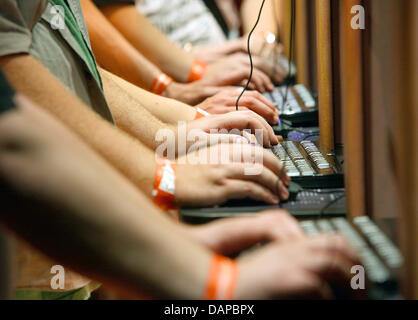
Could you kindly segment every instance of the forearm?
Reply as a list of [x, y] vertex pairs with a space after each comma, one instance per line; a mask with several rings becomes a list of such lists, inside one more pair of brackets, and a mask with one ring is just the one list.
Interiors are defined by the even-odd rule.
[[165, 72], [179, 82], [187, 82], [188, 77], [194, 60], [193, 56], [177, 46], [147, 20], [147, 18], [140, 14], [134, 5], [122, 4], [113, 4], [101, 7], [101, 11], [109, 20], [134, 47]]
[[28, 55], [6, 57], [0, 60], [0, 65], [12, 86], [58, 118], [75, 132], [88, 144], [99, 153], [143, 191], [151, 197], [155, 168], [155, 157], [153, 152], [138, 141], [136, 141], [100, 117], [92, 110], [85, 105], [70, 92], [34, 58]]
[[[110, 166], [48, 115], [23, 108], [18, 111], [11, 112], [0, 120], [0, 177], [3, 187], [0, 197], [2, 205], [0, 220], [32, 244], [57, 261], [91, 278], [129, 293], [138, 294], [144, 291], [158, 297], [192, 299], [202, 298], [211, 257], [210, 252], [188, 240], [181, 228], [162, 214], [123, 177], [115, 171]], [[11, 149], [7, 147], [11, 142], [19, 148]]]
[[154, 80], [160, 72], [159, 68], [154, 65], [131, 45], [113, 26], [103, 15], [90, 0], [82, 0], [81, 4], [86, 21], [93, 50], [99, 64], [104, 68], [134, 84], [149, 91]]
[[152, 94], [139, 88], [111, 73], [105, 70], [100, 69], [104, 85], [106, 95], [112, 91], [112, 88], [119, 87], [119, 91], [123, 91], [129, 95], [134, 101], [134, 103], [138, 103], [155, 117], [167, 124], [177, 125], [179, 121], [189, 121], [195, 119], [196, 113], [196, 109], [179, 101]]
[[[268, 33], [273, 33], [278, 37], [278, 26], [276, 18], [274, 11], [275, 6], [273, 3], [274, 0], [265, 1], [262, 14], [258, 25], [255, 32]], [[241, 12], [242, 22], [244, 34], [248, 34], [254, 26], [256, 22], [260, 9], [261, 1], [251, 0], [244, 0], [241, 6]]]
[[141, 141], [154, 151], [161, 143], [155, 139], [160, 130], [171, 129], [173, 133], [176, 133], [175, 126], [166, 124], [162, 122], [151, 114], [148, 110], [143, 107], [142, 101], [137, 100], [119, 86], [115, 81], [105, 74], [103, 78], [103, 83], [106, 97], [116, 123], [119, 128]]

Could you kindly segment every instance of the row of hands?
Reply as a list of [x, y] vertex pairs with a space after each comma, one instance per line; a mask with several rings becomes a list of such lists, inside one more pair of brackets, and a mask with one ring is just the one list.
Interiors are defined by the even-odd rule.
[[[186, 232], [213, 251], [225, 255], [233, 255], [260, 243], [270, 242], [269, 244], [237, 259], [240, 270], [235, 295], [237, 299], [313, 298], [328, 299], [334, 298], [333, 288], [337, 287], [352, 298], [364, 298], [364, 291], [353, 290], [350, 285], [352, 277], [351, 268], [361, 264], [356, 253], [342, 236], [331, 234], [309, 237], [303, 231], [296, 220], [285, 211], [277, 209], [261, 213], [257, 216], [225, 219], [202, 226], [196, 227], [184, 226]], [[177, 164], [176, 193], [176, 200], [180, 206], [206, 206], [219, 204], [231, 199], [248, 197], [274, 205], [289, 198], [288, 186], [290, 179], [284, 170], [282, 162], [270, 152], [262, 147], [242, 142], [242, 136], [230, 137], [229, 146], [229, 163], [220, 165], [203, 165]], [[204, 134], [208, 134], [212, 128], [247, 128], [263, 130], [263, 138], [262, 145], [267, 148], [278, 143], [282, 138], [275, 136], [271, 127], [262, 117], [251, 111], [240, 111], [199, 119], [189, 123], [189, 129], [200, 129]], [[258, 147], [263, 154], [263, 168], [259, 175], [245, 175], [246, 162], [235, 162], [237, 149], [243, 158], [254, 153]], [[210, 150], [220, 153], [222, 149], [220, 144], [207, 146]], [[241, 148], [233, 148], [236, 143], [241, 143]], [[261, 98], [254, 94], [254, 99]]]
[[[204, 78], [190, 85], [168, 88], [168, 95], [198, 107], [210, 113], [212, 116], [190, 122], [187, 129], [201, 129], [203, 134], [208, 134], [213, 129], [250, 129], [253, 133], [257, 130], [263, 130], [262, 140], [259, 147], [248, 144], [239, 136], [232, 136], [227, 139], [230, 148], [229, 163], [220, 165], [199, 165], [177, 164], [176, 200], [179, 205], [194, 206], [208, 206], [222, 203], [230, 199], [249, 197], [273, 205], [289, 198], [287, 187], [290, 180], [280, 160], [269, 151], [263, 149], [263, 168], [260, 175], [245, 175], [245, 161], [237, 162], [235, 143], [243, 144], [240, 150], [242, 159], [248, 159], [247, 155], [253, 155], [256, 148], [269, 148], [283, 140], [276, 135], [266, 120], [271, 124], [277, 124], [279, 120], [279, 113], [276, 107], [260, 93], [274, 90], [273, 83], [281, 83], [287, 74], [280, 66], [260, 55], [253, 57], [255, 67], [249, 89], [241, 98], [238, 113], [235, 108], [236, 100], [243, 89], [229, 86], [237, 84], [244, 85], [249, 74], [249, 60], [247, 55], [241, 52], [246, 51], [246, 39], [241, 39], [237, 44], [237, 51], [241, 51], [220, 59], [210, 65]], [[198, 227], [184, 226], [185, 231], [193, 238], [215, 252], [224, 255], [233, 255], [260, 243], [270, 243], [258, 249], [238, 258], [239, 274], [235, 295], [236, 299], [316, 298], [329, 299], [333, 298], [333, 288], [337, 287], [353, 298], [364, 298], [364, 292], [353, 290], [350, 285], [353, 276], [350, 271], [353, 266], [361, 264], [355, 251], [342, 236], [335, 234], [326, 234], [308, 238], [294, 218], [285, 211], [277, 209], [263, 212], [256, 216], [225, 219]], [[200, 54], [202, 59], [211, 60], [216, 53], [203, 48], [196, 54]], [[253, 52], [259, 53], [265, 44], [257, 38], [252, 42]], [[210, 149], [221, 152], [220, 144], [206, 146]], [[274, 46], [275, 54], [281, 54], [282, 46]]]
[[[246, 84], [250, 74], [250, 62], [246, 46], [247, 38], [239, 38], [227, 53], [219, 55], [205, 47], [203, 48], [196, 47], [195, 56], [199, 59], [210, 62], [207, 70], [201, 80], [189, 84], [173, 83], [167, 87], [165, 94], [167, 97], [175, 99], [191, 105], [195, 105], [225, 90], [232, 90], [238, 86], [243, 86]], [[251, 51], [254, 68], [248, 89], [257, 91], [261, 93], [274, 90], [274, 83], [280, 83], [287, 77], [287, 72], [277, 61], [283, 50], [281, 45], [276, 43], [272, 44], [266, 43], [265, 38], [254, 34], [252, 41], [252, 46]]]
[[[219, 115], [214, 115], [189, 122], [187, 126], [188, 133], [193, 130], [198, 133], [202, 139], [206, 144], [200, 145], [198, 149], [191, 151], [186, 154], [177, 154], [175, 196], [178, 206], [207, 206], [221, 204], [230, 199], [239, 199], [247, 197], [274, 205], [278, 204], [282, 200], [288, 199], [289, 193], [286, 187], [290, 184], [290, 180], [282, 163], [268, 148], [279, 143], [283, 139], [275, 135], [273, 129], [262, 117], [251, 111], [240, 111]], [[242, 134], [216, 134], [210, 133], [214, 130], [226, 129], [228, 131], [233, 129]], [[263, 134], [254, 136], [244, 130], [251, 130], [252, 134], [257, 131]], [[185, 151], [190, 150], [190, 144], [194, 145], [194, 141], [189, 141]], [[258, 138], [261, 145], [250, 143]], [[248, 174], [248, 168], [254, 169], [255, 174]], [[198, 163], [191, 161], [194, 159], [199, 159]], [[190, 157], [192, 152], [194, 157]]]

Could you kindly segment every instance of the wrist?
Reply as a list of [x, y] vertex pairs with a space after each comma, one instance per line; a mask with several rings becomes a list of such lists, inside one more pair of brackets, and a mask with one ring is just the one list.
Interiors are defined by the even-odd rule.
[[175, 189], [176, 171], [175, 162], [165, 159], [156, 157], [155, 173], [154, 186], [152, 191], [152, 195], [154, 204], [164, 211], [168, 211], [175, 208]]
[[209, 114], [208, 112], [204, 110], [199, 107], [197, 107], [195, 108], [196, 112], [194, 120], [199, 120], [197, 119], [205, 118], [210, 116], [210, 112]]
[[208, 67], [208, 63], [202, 60], [196, 59], [195, 59], [192, 66], [190, 71], [189, 74], [187, 82], [190, 83], [196, 81], [197, 81], [203, 78], [206, 72]]
[[236, 298], [236, 285], [239, 273], [238, 264], [233, 260], [220, 255], [214, 255], [211, 262], [204, 296], [206, 300], [232, 300]]
[[150, 89], [151, 92], [158, 95], [163, 95], [166, 90], [170, 85], [173, 81], [173, 79], [164, 73], [160, 73], [154, 79]]
[[165, 97], [177, 100], [181, 100], [179, 98], [184, 90], [184, 85], [177, 82], [171, 82], [167, 87], [164, 93], [164, 95]]
[[175, 82], [171, 83], [167, 88], [165, 94], [166, 97], [180, 101], [187, 104], [191, 106], [201, 102], [207, 95], [205, 91], [205, 86], [204, 88], [199, 82], [187, 84], [183, 84]]

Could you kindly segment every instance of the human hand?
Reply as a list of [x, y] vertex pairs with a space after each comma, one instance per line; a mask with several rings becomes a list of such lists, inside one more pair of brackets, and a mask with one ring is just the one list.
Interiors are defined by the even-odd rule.
[[[270, 152], [260, 147], [246, 144], [218, 144], [186, 155], [177, 160], [176, 169], [176, 201], [181, 206], [208, 206], [223, 203], [230, 199], [237, 199], [249, 197], [256, 200], [264, 201], [271, 204], [276, 204], [281, 200], [285, 200], [290, 196], [286, 186], [290, 181], [281, 161]], [[259, 160], [254, 162], [255, 158]]]
[[352, 276], [350, 272], [352, 266], [361, 264], [355, 252], [343, 237], [339, 235], [327, 235], [295, 240], [291, 242], [270, 244], [250, 254], [244, 256], [238, 260], [240, 273], [236, 289], [236, 299], [245, 299], [312, 298], [333, 299], [332, 285], [337, 286], [351, 296], [358, 295], [351, 290], [350, 283]]
[[261, 243], [276, 241], [285, 242], [306, 238], [306, 235], [295, 218], [290, 215], [287, 211], [279, 209], [273, 210], [265, 211], [250, 217], [237, 217], [218, 220], [214, 222], [199, 226], [184, 226], [185, 231], [196, 240], [216, 253], [229, 256], [240, 252]]
[[236, 111], [224, 114], [213, 115], [189, 122], [187, 130], [200, 129], [207, 133], [222, 130], [224, 129], [228, 131], [234, 130], [241, 135], [243, 130], [247, 130], [254, 134], [259, 144], [269, 149], [272, 145], [276, 145], [280, 142], [281, 136], [280, 138], [276, 136], [271, 126], [260, 116], [254, 112], [249, 110], [247, 111]]
[[[278, 124], [279, 112], [272, 102], [271, 102], [257, 91], [246, 91], [242, 96], [239, 102], [239, 111], [243, 111], [250, 110], [258, 114], [263, 117], [272, 124]], [[211, 97], [207, 98], [203, 102], [196, 106], [203, 110], [204, 110], [211, 114], [222, 114], [236, 111], [236, 101], [241, 92], [241, 88], [237, 88], [230, 90], [224, 90]]]
[[[204, 76], [200, 81], [210, 86], [231, 85], [240, 85], [248, 80], [250, 73], [250, 65], [248, 57], [244, 54], [236, 53], [223, 58], [214, 63], [210, 64]], [[257, 65], [255, 63], [249, 89], [255, 89], [262, 93], [266, 91], [270, 91], [274, 90], [274, 86], [267, 74], [258, 68], [259, 65], [265, 67], [260, 59], [254, 61]]]

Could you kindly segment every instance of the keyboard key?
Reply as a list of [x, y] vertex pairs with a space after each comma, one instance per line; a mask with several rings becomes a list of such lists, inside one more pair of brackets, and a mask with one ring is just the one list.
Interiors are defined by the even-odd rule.
[[302, 228], [308, 235], [313, 236], [318, 234], [319, 232], [318, 228], [317, 227], [313, 221], [303, 221], [299, 223]]

